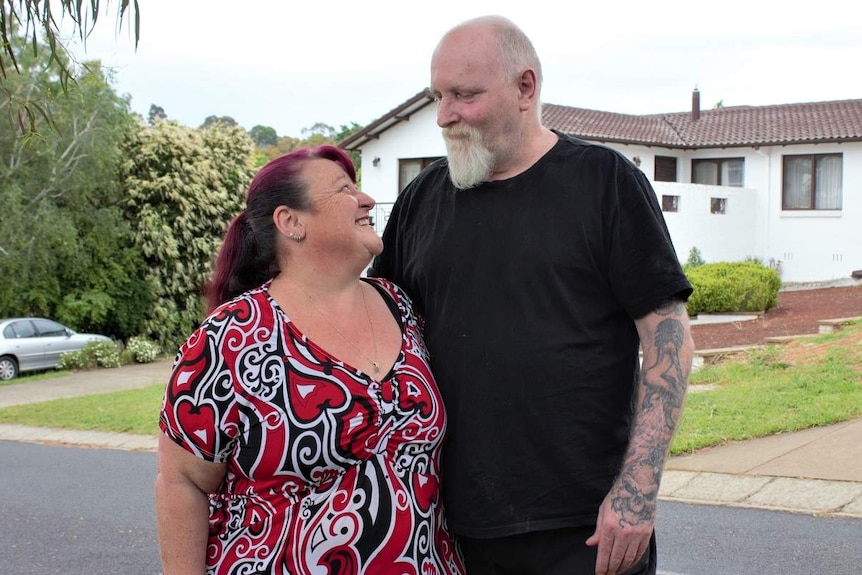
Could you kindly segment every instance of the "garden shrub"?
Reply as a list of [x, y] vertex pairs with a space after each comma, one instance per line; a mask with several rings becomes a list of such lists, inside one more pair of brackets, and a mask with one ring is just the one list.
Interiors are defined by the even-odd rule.
[[66, 370], [73, 370], [87, 369], [96, 367], [95, 359], [91, 354], [87, 353], [86, 354], [83, 349], [78, 351], [65, 353], [61, 354], [56, 369], [65, 371]]
[[775, 270], [754, 261], [744, 262], [719, 262], [700, 265], [686, 270], [686, 275], [695, 290], [687, 302], [687, 313], [692, 316], [703, 313], [764, 312], [778, 304], [778, 294], [781, 284], [780, 277]]
[[135, 362], [140, 363], [149, 363], [155, 361], [160, 353], [160, 348], [155, 342], [143, 337], [131, 337], [127, 343], [126, 349], [131, 355]]
[[110, 368], [120, 367], [122, 365], [121, 354], [123, 350], [121, 344], [111, 341], [91, 341], [78, 351], [61, 354], [57, 368], [58, 370], [66, 370], [89, 369], [97, 367]]

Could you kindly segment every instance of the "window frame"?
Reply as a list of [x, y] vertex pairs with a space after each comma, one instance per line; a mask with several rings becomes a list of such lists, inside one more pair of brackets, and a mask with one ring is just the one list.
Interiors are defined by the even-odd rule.
[[[844, 165], [842, 152], [835, 152], [831, 153], [791, 154], [782, 155], [782, 192], [781, 196], [782, 202], [782, 210], [795, 212], [808, 211], [839, 211], [843, 210], [843, 172]], [[840, 178], [839, 207], [821, 208], [817, 208], [817, 174], [818, 158], [834, 157], [840, 159]], [[807, 207], [796, 207], [788, 206], [788, 159], [800, 160], [804, 158], [809, 159], [810, 163], [809, 167], [811, 176], [809, 182], [808, 203]]]
[[[654, 175], [653, 180], [657, 182], [678, 182], [679, 174], [679, 161], [677, 157], [673, 156], [662, 156], [656, 155], [654, 158]], [[666, 179], [666, 174], [670, 174], [670, 164], [673, 163], [673, 179]]]
[[680, 196], [673, 194], [661, 194], [661, 206], [662, 212], [675, 213], [679, 212], [679, 208]]
[[[712, 185], [730, 187], [737, 187], [741, 188], [745, 187], [745, 157], [722, 157], [720, 158], [692, 158], [691, 163], [691, 182], [700, 185]], [[722, 176], [724, 164], [737, 161], [742, 162], [742, 181], [740, 185], [722, 183]], [[696, 168], [698, 164], [708, 164], [711, 163], [716, 164], [716, 177], [717, 183], [713, 184], [705, 184], [695, 181], [696, 173]]]
[[436, 157], [402, 158], [398, 158], [398, 194], [401, 194], [412, 179], [411, 177], [404, 182], [404, 165], [408, 162], [419, 162], [419, 171], [417, 174], [436, 161], [443, 158], [445, 156], [438, 156]]

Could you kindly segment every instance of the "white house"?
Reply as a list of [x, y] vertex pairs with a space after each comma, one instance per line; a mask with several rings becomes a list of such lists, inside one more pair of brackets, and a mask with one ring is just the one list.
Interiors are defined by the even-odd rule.
[[[826, 282], [862, 276], [862, 99], [763, 106], [740, 106], [701, 110], [698, 90], [693, 91], [691, 111], [640, 116], [545, 104], [542, 112], [544, 125], [578, 138], [607, 145], [628, 157], [647, 174], [656, 192], [679, 257], [684, 262], [694, 246], [707, 262], [755, 259], [778, 268], [784, 283]], [[342, 148], [362, 151], [362, 188], [376, 199], [375, 225], [381, 233], [398, 192], [426, 165], [445, 154], [432, 95], [424, 90], [341, 142]]]

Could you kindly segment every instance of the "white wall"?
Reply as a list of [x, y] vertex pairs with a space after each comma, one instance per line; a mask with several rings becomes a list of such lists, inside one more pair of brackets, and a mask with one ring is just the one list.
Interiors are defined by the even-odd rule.
[[[795, 282], [823, 281], [848, 277], [852, 271], [862, 269], [862, 143], [778, 146], [760, 150], [770, 160], [767, 175], [769, 185], [760, 189], [769, 190], [763, 199], [768, 209], [763, 225], [768, 225], [766, 252], [782, 261], [783, 280]], [[843, 192], [842, 209], [835, 211], [782, 211], [782, 154], [819, 154], [840, 152], [843, 156]]]
[[[654, 187], [660, 205], [662, 195], [679, 195], [678, 212], [664, 212], [664, 217], [679, 260], [684, 263], [688, 258], [691, 248], [696, 247], [706, 262], [730, 261], [742, 261], [749, 257], [759, 257], [751, 250], [754, 244], [757, 216], [756, 201], [757, 191], [752, 189], [663, 182], [655, 182]], [[711, 214], [711, 198], [726, 198], [725, 214]]]
[[[862, 269], [862, 142], [845, 144], [800, 145], [753, 148], [733, 148], [685, 151], [635, 145], [607, 144], [631, 159], [639, 158], [641, 168], [652, 182], [655, 155], [678, 157], [678, 182], [691, 182], [691, 159], [745, 157], [745, 188], [717, 187], [692, 184], [653, 182], [659, 201], [662, 192], [680, 196], [680, 212], [664, 214], [680, 261], [686, 261], [691, 247], [697, 247], [706, 261], [741, 261], [750, 256], [768, 264], [771, 259], [780, 261], [783, 282], [814, 282], [848, 278], [852, 271]], [[362, 188], [381, 204], [375, 214], [376, 227], [381, 233], [389, 211], [398, 194], [398, 159], [445, 156], [445, 147], [437, 125], [435, 107], [431, 104], [362, 147]], [[811, 211], [791, 212], [782, 210], [782, 154], [830, 153], [843, 152], [843, 210], [834, 212]], [[727, 209], [724, 215], [710, 214], [710, 197], [727, 197]], [[373, 166], [374, 157], [380, 157], [379, 165]]]
[[[399, 192], [398, 185], [399, 159], [434, 157], [446, 155], [445, 145], [440, 130], [436, 124], [436, 107], [430, 104], [409, 118], [386, 131], [381, 137], [362, 146], [362, 189], [380, 203], [390, 203], [395, 201]], [[380, 161], [377, 166], [373, 166], [374, 157], [379, 157]]]

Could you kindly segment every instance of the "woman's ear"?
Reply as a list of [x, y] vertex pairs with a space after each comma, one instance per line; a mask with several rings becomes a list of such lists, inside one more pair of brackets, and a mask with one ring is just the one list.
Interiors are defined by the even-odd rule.
[[305, 229], [300, 217], [300, 213], [283, 205], [276, 208], [273, 214], [273, 222], [280, 235], [295, 241], [300, 242], [305, 239]]

